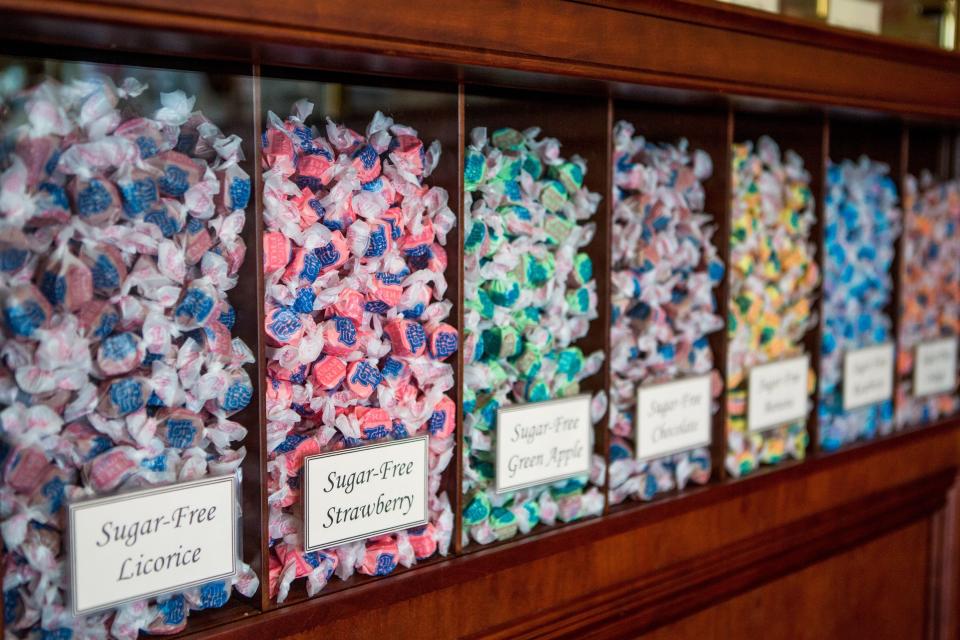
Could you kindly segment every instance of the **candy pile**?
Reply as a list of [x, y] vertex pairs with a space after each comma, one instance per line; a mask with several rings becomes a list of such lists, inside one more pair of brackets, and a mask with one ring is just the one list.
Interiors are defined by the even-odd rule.
[[898, 364], [899, 373], [897, 422], [899, 426], [923, 424], [956, 413], [960, 408], [960, 399], [953, 393], [937, 394], [921, 398], [913, 397], [913, 361], [915, 347], [924, 341], [960, 335], [960, 181], [935, 182], [929, 174], [924, 174], [919, 181], [911, 175], [906, 178], [904, 193], [904, 230]]
[[[235, 316], [225, 294], [235, 285], [246, 249], [241, 234], [251, 183], [240, 166], [240, 138], [222, 134], [182, 92], [164, 93], [154, 118], [130, 116], [130, 99], [147, 88], [131, 78], [118, 87], [104, 76], [64, 85], [48, 80], [16, 98], [5, 134], [0, 181], [0, 253], [3, 338], [0, 386], [4, 473], [0, 502], [5, 549], [4, 614], [7, 637], [137, 638], [139, 632], [169, 634], [184, 629], [188, 611], [222, 606], [230, 596], [230, 583], [215, 582], [152, 602], [142, 601], [120, 606], [117, 610], [73, 619], [65, 605], [68, 578], [63, 557], [65, 504], [75, 500], [135, 488], [233, 473], [243, 460], [245, 428], [228, 418], [252, 401], [252, 384], [243, 367], [254, 355], [239, 338], [230, 338]], [[256, 576], [245, 565], [234, 582], [238, 591], [250, 596], [259, 588]]]
[[649, 144], [642, 136], [634, 137], [634, 126], [622, 121], [615, 126], [613, 239], [611, 358], [612, 386], [611, 394], [610, 497], [612, 504], [629, 498], [650, 500], [658, 493], [684, 487], [689, 480], [703, 485], [711, 474], [709, 449], [701, 448], [646, 462], [636, 462], [633, 449], [637, 385], [711, 373], [713, 397], [718, 398], [724, 387], [706, 336], [723, 328], [723, 321], [716, 313], [713, 289], [723, 278], [724, 268], [710, 239], [715, 229], [703, 211], [705, 197], [702, 182], [712, 174], [711, 158], [701, 150], [690, 152], [684, 139], [677, 146]]
[[[730, 304], [728, 322], [728, 450], [726, 465], [732, 476], [740, 476], [755, 470], [760, 463], [775, 464], [786, 455], [803, 459], [808, 441], [805, 422], [801, 421], [762, 432], [748, 432], [746, 420], [748, 371], [750, 367], [803, 354], [803, 336], [817, 323], [811, 307], [819, 279], [819, 270], [814, 259], [815, 245], [810, 238], [815, 216], [809, 176], [800, 157], [790, 150], [782, 157], [778, 145], [769, 137], [761, 137], [755, 148], [752, 142], [733, 145], [733, 181], [730, 274]], [[811, 393], [816, 384], [813, 370], [808, 374]]]
[[893, 297], [893, 278], [891, 272], [895, 251], [895, 242], [900, 232], [900, 214], [896, 184], [890, 177], [888, 165], [862, 157], [856, 162], [846, 160], [839, 164], [829, 163], [825, 207], [825, 230], [823, 332], [821, 346], [821, 375], [819, 393], [819, 434], [821, 446], [826, 450], [834, 450], [845, 444], [889, 432], [893, 425], [893, 400], [866, 407], [843, 411], [843, 359], [846, 351], [892, 341], [892, 320], [887, 309]]
[[[583, 223], [595, 214], [601, 197], [584, 188], [585, 164], [581, 158], [562, 159], [557, 139], [538, 139], [539, 130], [499, 129], [488, 139], [486, 128], [473, 130], [465, 161], [464, 296], [465, 300], [464, 407], [464, 539], [486, 544], [529, 531], [540, 522], [552, 524], [601, 513], [604, 498], [594, 485], [602, 485], [605, 470], [602, 458], [596, 455], [590, 477], [578, 477], [549, 485], [500, 494], [494, 492], [494, 428], [499, 407], [571, 396], [580, 393], [579, 382], [599, 371], [603, 360], [602, 351], [587, 356], [573, 343], [587, 334], [590, 320], [597, 317], [597, 297], [590, 256], [581, 251], [596, 233], [594, 223]], [[606, 414], [606, 395], [595, 396], [590, 413], [595, 424]]]
[[[447, 257], [443, 246], [457, 219], [447, 205], [447, 191], [423, 183], [439, 162], [439, 142], [426, 147], [414, 131], [377, 112], [363, 135], [327, 120], [325, 137], [305, 123], [314, 105], [301, 99], [285, 122], [272, 113], [263, 139], [266, 301], [265, 328], [268, 340], [267, 417], [271, 597], [284, 602], [294, 579], [306, 577], [310, 596], [321, 590], [334, 573], [343, 580], [356, 572], [380, 576], [438, 553], [447, 554], [454, 519], [446, 493], [440, 491], [442, 475], [453, 455], [456, 406], [446, 393], [454, 384], [453, 367], [447, 361], [458, 348], [458, 332], [445, 322], [453, 307], [445, 298]], [[299, 479], [305, 455], [429, 433], [429, 523], [423, 527], [351, 543], [321, 551], [303, 552], [301, 535]]]

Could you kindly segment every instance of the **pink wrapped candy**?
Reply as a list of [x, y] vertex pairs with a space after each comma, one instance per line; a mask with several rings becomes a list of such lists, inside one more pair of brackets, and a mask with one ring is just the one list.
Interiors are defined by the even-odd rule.
[[[271, 549], [270, 560], [270, 595], [280, 603], [287, 599], [293, 580], [306, 579], [307, 594], [316, 595], [334, 575], [344, 580], [354, 574], [381, 575], [449, 549], [453, 520], [448, 496], [439, 489], [455, 443], [455, 405], [447, 393], [454, 385], [453, 368], [447, 361], [458, 347], [458, 331], [446, 322], [453, 305], [445, 296], [446, 240], [456, 221], [444, 190], [424, 183], [439, 159], [439, 144], [423, 145], [415, 131], [377, 113], [363, 135], [328, 121], [324, 133], [305, 123], [313, 107], [306, 100], [298, 102], [285, 122], [271, 112], [263, 139], [266, 301], [265, 325], [270, 342], [267, 393]], [[302, 547], [301, 474], [304, 456], [418, 435], [430, 435], [428, 525], [305, 554]]]
[[[135, 638], [141, 633], [170, 634], [184, 629], [189, 611], [222, 606], [230, 596], [231, 581], [214, 582], [151, 601], [143, 600], [74, 619], [69, 612], [64, 574], [64, 506], [72, 501], [125, 490], [235, 472], [243, 459], [245, 429], [228, 418], [252, 400], [252, 384], [243, 367], [254, 359], [243, 341], [230, 337], [235, 315], [227, 300], [246, 250], [241, 236], [251, 186], [239, 163], [239, 137], [227, 137], [193, 108], [194, 100], [179, 92], [161, 95], [162, 106], [152, 118], [133, 116], [130, 99], [147, 88], [131, 78], [118, 87], [107, 77], [95, 76], [66, 85], [49, 80], [19, 94], [10, 107], [28, 113], [28, 125], [3, 128], [11, 152], [0, 160], [0, 238], [3, 322], [2, 370], [13, 374], [0, 377], [3, 472], [0, 501], [7, 570], [4, 586], [7, 637]], [[231, 584], [248, 597], [258, 589], [257, 576], [244, 564]], [[220, 197], [222, 181], [229, 181], [229, 198]]]

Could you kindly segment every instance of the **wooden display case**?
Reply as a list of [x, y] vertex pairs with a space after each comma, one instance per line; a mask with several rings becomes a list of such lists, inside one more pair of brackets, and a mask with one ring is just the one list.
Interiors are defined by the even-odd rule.
[[[610, 125], [623, 116], [654, 137], [686, 136], [714, 155], [714, 180], [708, 184], [708, 204], [719, 218], [718, 246], [724, 247], [729, 226], [729, 162], [723, 152], [731, 142], [772, 133], [784, 149], [795, 148], [805, 157], [820, 210], [826, 154], [878, 150], [902, 171], [929, 169], [942, 178], [958, 176], [957, 135], [960, 112], [960, 56], [696, 0], [488, 1], [471, 3], [276, 0], [268, 5], [250, 0], [220, 0], [189, 7], [172, 0], [0, 0], [8, 55], [81, 59], [128, 64], [132, 61], [246, 75], [252, 87], [249, 122], [237, 124], [244, 139], [258, 140], [277, 76], [317, 83], [414, 89], [443, 87], [443, 102], [423, 109], [407, 102], [396, 107], [428, 139], [443, 139], [442, 180], [457, 211], [463, 206], [462, 151], [471, 126], [496, 122], [538, 125], [590, 160], [590, 178], [606, 198], [597, 217], [599, 241], [609, 236]], [[246, 417], [252, 438], [244, 474], [246, 557], [261, 577], [261, 591], [250, 601], [192, 617], [185, 635], [204, 638], [317, 637], [623, 637], [650, 630], [652, 637], [841, 637], [954, 638], [959, 636], [960, 578], [957, 498], [960, 422], [954, 418], [827, 454], [817, 451], [815, 411], [808, 422], [812, 446], [807, 459], [760, 470], [741, 481], [724, 477], [723, 419], [714, 422], [714, 481], [646, 504], [628, 503], [603, 515], [464, 554], [458, 544], [450, 557], [376, 580], [364, 580], [276, 607], [265, 594], [267, 541], [263, 389], [258, 416]], [[257, 214], [249, 216], [247, 264], [239, 287], [241, 324], [251, 332], [263, 315], [260, 180], [256, 180]], [[600, 315], [589, 346], [607, 349], [609, 250], [596, 240], [592, 248], [600, 295]], [[508, 98], [515, 107], [494, 105], [488, 114], [470, 104], [473, 94]], [[258, 382], [266, 377], [262, 326], [258, 338]], [[452, 278], [450, 294], [462, 310], [462, 277]], [[814, 330], [806, 345], [818, 369], [819, 336]], [[835, 111], [838, 107], [868, 110], [878, 121]], [[724, 361], [724, 341], [713, 337], [718, 364]], [[598, 430], [598, 451], [606, 452], [606, 427]], [[458, 452], [450, 477], [459, 481], [462, 465]], [[344, 112], [366, 119], [367, 104]], [[606, 368], [597, 381], [598, 390], [609, 383]], [[451, 250], [451, 271], [461, 265]], [[839, 128], [853, 118], [857, 130]]]

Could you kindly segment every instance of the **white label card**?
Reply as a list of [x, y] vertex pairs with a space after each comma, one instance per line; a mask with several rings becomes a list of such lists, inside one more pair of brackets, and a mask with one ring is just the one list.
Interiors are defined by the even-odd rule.
[[830, 0], [827, 19], [828, 23], [832, 25], [877, 34], [881, 34], [883, 3], [873, 0]]
[[428, 436], [423, 435], [404, 439], [309, 456], [304, 461], [304, 546], [307, 552], [427, 524]]
[[957, 386], [957, 369], [958, 341], [956, 337], [928, 341], [917, 345], [915, 354], [913, 392], [915, 396], [920, 397], [938, 393], [953, 392]]
[[806, 418], [807, 412], [807, 385], [809, 365], [809, 356], [805, 355], [751, 368], [749, 373], [748, 394], [748, 427], [750, 431], [761, 431]]
[[235, 477], [231, 475], [188, 482], [163, 487], [72, 503], [68, 507], [72, 609], [74, 615], [81, 615], [115, 607], [120, 604], [189, 588], [203, 583], [232, 577], [237, 569], [237, 501]]
[[637, 391], [636, 435], [636, 457], [639, 462], [711, 444], [711, 379], [709, 374], [685, 379], [639, 387]]
[[775, 13], [779, 13], [780, 9], [780, 0], [721, 0], [721, 1], [746, 7], [770, 12]]
[[502, 408], [498, 411], [496, 433], [496, 493], [503, 493], [523, 488], [556, 482], [572, 477], [589, 474], [591, 458], [591, 443], [590, 396], [585, 394], [574, 397]]
[[891, 342], [879, 345], [844, 352], [843, 369], [843, 410], [847, 411], [887, 401], [893, 397], [895, 356], [894, 346]]

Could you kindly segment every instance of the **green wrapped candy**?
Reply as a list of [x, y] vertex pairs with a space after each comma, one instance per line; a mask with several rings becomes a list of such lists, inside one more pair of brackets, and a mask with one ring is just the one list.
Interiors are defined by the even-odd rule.
[[509, 182], [507, 181], [514, 182], [519, 178], [522, 167], [522, 162], [520, 158], [503, 156], [502, 163], [500, 169], [497, 174], [495, 179], [500, 181]]
[[526, 344], [523, 352], [516, 362], [516, 367], [521, 376], [527, 380], [535, 378], [540, 372], [542, 368], [543, 360], [541, 353], [536, 348], [529, 344]]
[[488, 226], [486, 228], [486, 233], [488, 241], [486, 245], [483, 254], [484, 257], [494, 257], [506, 239], [503, 234], [499, 233], [492, 228]]
[[487, 285], [487, 290], [491, 300], [495, 305], [509, 308], [514, 306], [519, 298], [520, 294], [520, 287], [518, 282], [514, 278], [507, 281], [503, 280], [489, 281]]
[[543, 173], [543, 164], [537, 156], [533, 154], [526, 154], [523, 160], [523, 170], [531, 177], [535, 180], [539, 180]]
[[520, 276], [520, 280], [528, 286], [535, 287], [539, 287], [545, 285], [553, 276], [555, 272], [555, 259], [553, 254], [548, 254], [540, 261], [529, 253], [521, 255]]
[[503, 507], [496, 507], [492, 509], [489, 522], [492, 530], [497, 539], [502, 541], [511, 538], [516, 535], [518, 527], [518, 520], [513, 512]]
[[568, 194], [566, 189], [562, 183], [556, 180], [551, 180], [544, 185], [540, 194], [540, 200], [548, 212], [555, 213], [561, 210], [568, 200]]
[[493, 396], [489, 396], [485, 399], [479, 397], [477, 401], [479, 408], [478, 420], [476, 422], [476, 427], [482, 431], [489, 431], [496, 423], [496, 419], [500, 404]]
[[486, 291], [482, 288], [476, 289], [476, 298], [468, 298], [463, 301], [466, 308], [477, 311], [483, 318], [488, 320], [492, 319], [495, 311], [494, 305]]
[[583, 186], [584, 176], [582, 168], [578, 164], [571, 162], [567, 162], [551, 167], [549, 175], [562, 183], [568, 193], [572, 193], [577, 191]]
[[585, 287], [581, 287], [573, 292], [567, 294], [566, 299], [568, 306], [573, 313], [580, 314], [585, 314], [589, 312], [590, 308], [590, 299], [589, 290]]
[[569, 220], [560, 216], [554, 215], [547, 215], [544, 224], [544, 229], [548, 243], [554, 245], [564, 244], [576, 226], [575, 221]]
[[464, 415], [471, 414], [475, 411], [477, 399], [475, 391], [471, 388], [465, 385], [464, 386], [462, 392], [463, 411]]
[[525, 139], [522, 133], [512, 128], [502, 128], [493, 132], [491, 136], [491, 144], [499, 149], [504, 150], [516, 151], [524, 147]]
[[506, 383], [508, 379], [508, 375], [499, 361], [495, 360], [487, 362], [488, 374], [490, 377], [490, 382], [493, 388], [496, 388]]
[[515, 329], [508, 325], [503, 327], [498, 326], [484, 331], [482, 335], [483, 339], [485, 357], [496, 359], [509, 359], [518, 355], [522, 347], [522, 343]]
[[484, 180], [486, 163], [485, 156], [479, 151], [472, 147], [468, 147], [464, 159], [464, 189], [468, 191], [476, 190]]
[[550, 489], [551, 493], [555, 499], [558, 499], [582, 493], [587, 483], [586, 477], [582, 476], [568, 479], [561, 483], [552, 485]]
[[540, 521], [540, 506], [538, 502], [534, 500], [525, 501], [522, 506], [528, 515], [528, 520], [531, 528], [537, 525]]
[[589, 282], [593, 275], [593, 270], [592, 261], [589, 255], [581, 252], [576, 255], [574, 261], [574, 267], [573, 274], [578, 284], [582, 286]]
[[473, 254], [479, 251], [487, 237], [487, 229], [485, 223], [479, 220], [474, 220], [470, 225], [465, 235], [464, 242], [465, 253], [469, 254]]
[[490, 516], [492, 508], [490, 501], [484, 493], [478, 492], [463, 510], [463, 523], [468, 526], [478, 525], [487, 520]]
[[541, 380], [531, 380], [526, 384], [525, 391], [525, 399], [529, 402], [538, 402], [545, 401], [550, 399], [550, 393], [549, 388], [546, 383]]
[[566, 376], [568, 380], [574, 380], [582, 370], [585, 363], [585, 358], [580, 348], [572, 347], [563, 350], [556, 356], [557, 368], [557, 373]]

